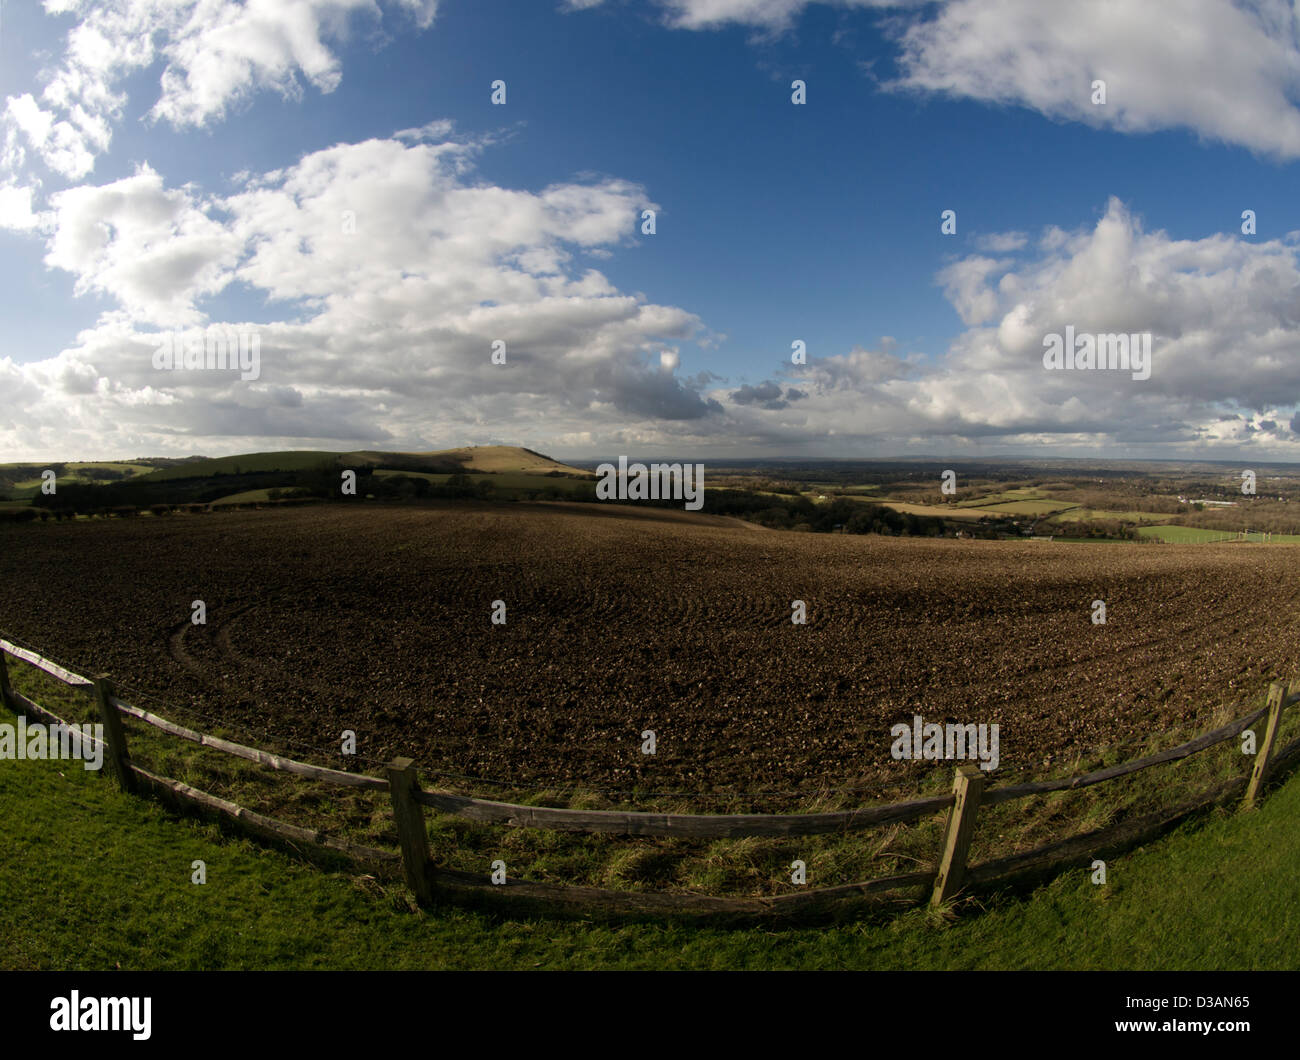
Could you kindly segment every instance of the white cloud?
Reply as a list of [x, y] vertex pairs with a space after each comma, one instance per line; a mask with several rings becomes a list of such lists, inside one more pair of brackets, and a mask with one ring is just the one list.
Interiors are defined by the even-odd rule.
[[37, 227], [41, 219], [32, 209], [33, 188], [11, 184], [0, 184], [0, 228], [4, 228], [22, 231]]
[[[776, 31], [788, 29], [802, 11], [813, 4], [813, 0], [656, 0], [665, 9], [669, 24], [679, 28], [694, 29], [716, 28], [728, 24], [743, 24]], [[818, 0], [828, 6], [847, 8], [866, 8], [890, 5], [892, 0]]]
[[1017, 231], [998, 233], [989, 233], [975, 237], [974, 243], [977, 248], [988, 253], [1000, 254], [1013, 252], [1024, 248], [1028, 242], [1028, 237], [1025, 233]]
[[[429, 447], [478, 441], [507, 423], [513, 439], [542, 439], [599, 425], [649, 432], [718, 415], [721, 407], [700, 396], [700, 383], [677, 376], [677, 344], [697, 337], [703, 326], [691, 313], [621, 292], [581, 259], [589, 248], [609, 250], [634, 243], [638, 211], [650, 201], [643, 188], [616, 178], [557, 184], [534, 192], [485, 185], [474, 173], [480, 143], [424, 137], [340, 145], [308, 155], [282, 171], [250, 177], [228, 197], [206, 196], [194, 187], [171, 188], [148, 166], [119, 182], [70, 189], [53, 197], [46, 262], [75, 276], [78, 291], [106, 295], [117, 305], [56, 358], [15, 368], [24, 384], [14, 389], [24, 414], [0, 434], [0, 450], [33, 453], [57, 423], [64, 425], [63, 451], [167, 452], [295, 445]], [[228, 330], [257, 331], [261, 353], [260, 378], [240, 383], [237, 373], [156, 371], [151, 361], [159, 330], [206, 326], [208, 298], [239, 282], [281, 306], [271, 322], [219, 321]], [[507, 364], [490, 363], [495, 339], [507, 342]]]
[[[1300, 158], [1300, 17], [1287, 0], [1183, 0], [1177, 5], [1090, 0], [1050, 3], [1036, 0], [721, 0], [656, 0], [668, 26], [705, 31], [738, 24], [770, 33], [789, 31], [810, 6], [880, 11], [883, 28], [897, 44], [900, 74], [887, 88], [1024, 106], [1051, 117], [1132, 134], [1183, 127], [1202, 137], [1285, 158]], [[1107, 103], [1092, 104], [1092, 82], [1106, 81]]]
[[[80, 19], [67, 35], [62, 62], [42, 90], [39, 100], [30, 93], [9, 97], [5, 109], [6, 135], [4, 162], [11, 169], [24, 164], [23, 138], [50, 169], [69, 179], [80, 179], [92, 171], [96, 157], [109, 149], [113, 125], [120, 119], [126, 98], [121, 86], [126, 78], [159, 61], [164, 63], [150, 117], [178, 128], [200, 126], [219, 119], [258, 92], [270, 90], [291, 98], [301, 94], [304, 82], [322, 93], [334, 91], [343, 75], [334, 47], [346, 39], [353, 16], [380, 17], [379, 0], [115, 0], [46, 0], [50, 14], [72, 13]], [[385, 5], [424, 30], [433, 22], [438, 0], [385, 0]]]
[[[1046, 5], [1037, 0], [952, 0], [937, 9], [933, 18], [910, 22], [900, 39], [902, 73], [896, 87], [1030, 107], [1048, 116], [1133, 133], [1183, 126], [1205, 137], [1285, 157], [1300, 156], [1300, 114], [1295, 105], [1300, 88], [1300, 54], [1296, 11], [1285, 3], [1234, 4], [1226, 0], [1185, 0], [1174, 8], [1156, 4], [1127, 4], [1098, 0]], [[1093, 105], [1091, 84], [1096, 78], [1106, 82], [1107, 103]]]
[[113, 296], [126, 312], [142, 320], [169, 327], [196, 324], [203, 318], [194, 303], [197, 297], [218, 292], [228, 284], [242, 248], [237, 236], [212, 219], [187, 191], [164, 188], [161, 176], [145, 165], [133, 176], [103, 186], [74, 188], [51, 196], [54, 231], [48, 245], [46, 263], [76, 275], [76, 293], [95, 291]]
[[[1300, 456], [1300, 436], [1289, 426], [1300, 403], [1300, 250], [1285, 241], [1248, 242], [1221, 234], [1180, 241], [1161, 231], [1148, 232], [1120, 201], [1112, 198], [1096, 226], [1071, 232], [1053, 228], [1033, 261], [994, 260], [976, 255], [953, 262], [937, 278], [969, 327], [933, 363], [896, 355], [891, 344], [811, 361], [783, 373], [809, 396], [781, 409], [728, 400], [727, 412], [738, 435], [757, 447], [819, 447], [839, 454], [866, 445], [878, 452], [921, 446], [929, 452], [978, 451], [980, 443], [1005, 449], [1051, 445], [1095, 452], [1102, 446], [1133, 446], [1191, 454], [1222, 444], [1284, 459]], [[1043, 337], [1071, 325], [1079, 332], [1153, 334], [1151, 378], [1143, 381], [1118, 371], [1045, 371]]]
[[998, 302], [997, 293], [988, 283], [989, 276], [1004, 270], [1008, 262], [979, 256], [962, 259], [946, 267], [939, 273], [938, 278], [944, 287], [945, 294], [964, 322], [969, 325], [983, 321], [996, 311]]
[[[289, 446], [420, 448], [497, 440], [612, 451], [619, 446], [712, 452], [837, 453], [1075, 447], [1089, 453], [1111, 445], [1194, 455], [1218, 444], [1278, 458], [1298, 455], [1300, 439], [1290, 426], [1300, 401], [1300, 247], [1284, 241], [1248, 242], [1225, 234], [1185, 240], [1149, 230], [1116, 199], [1089, 228], [1050, 228], [1015, 260], [972, 255], [954, 261], [936, 277], [968, 325], [940, 358], [926, 358], [887, 339], [737, 388], [714, 376], [680, 377], [680, 343], [701, 338], [702, 324], [690, 313], [621, 293], [601, 273], [578, 262], [587, 245], [610, 250], [632, 240], [643, 189], [616, 179], [525, 192], [476, 183], [473, 142], [411, 143], [390, 139], [331, 147], [220, 199], [165, 187], [151, 170], [100, 188], [76, 188], [55, 200], [48, 259], [121, 304], [56, 358], [22, 367], [0, 360], [0, 380], [13, 395], [0, 422], [0, 448], [35, 456], [43, 443], [98, 453], [232, 451]], [[295, 306], [270, 323], [228, 322], [259, 331], [262, 377], [251, 384], [218, 372], [163, 374], [150, 365], [161, 321], [203, 318], [204, 295], [234, 281]], [[1042, 367], [1043, 337], [1070, 324], [1078, 331], [1153, 333], [1153, 367], [1145, 382], [1119, 372], [1048, 372]], [[507, 342], [507, 365], [489, 363], [494, 339]], [[339, 223], [343, 209], [355, 210], [355, 233]]]

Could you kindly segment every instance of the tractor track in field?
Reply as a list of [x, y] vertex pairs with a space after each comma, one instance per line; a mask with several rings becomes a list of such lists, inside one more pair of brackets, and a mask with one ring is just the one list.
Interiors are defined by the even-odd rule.
[[[345, 727], [356, 731], [367, 760], [404, 754], [433, 769], [520, 781], [663, 790], [784, 790], [863, 785], [884, 792], [908, 783], [913, 765], [891, 760], [889, 725], [920, 712], [926, 720], [1000, 723], [1002, 768], [1011, 770], [1160, 732], [1203, 732], [1220, 705], [1258, 700], [1268, 680], [1296, 672], [1300, 632], [1291, 616], [1300, 604], [1300, 549], [1258, 546], [1160, 546], [982, 542], [778, 533], [680, 513], [574, 505], [464, 505], [417, 507], [341, 506], [0, 528], [0, 629], [86, 672], [108, 672], [186, 717], [185, 711], [304, 747], [333, 748]], [[639, 733], [656, 729], [659, 754], [641, 756]], [[190, 625], [190, 602], [205, 599], [208, 625]], [[1091, 624], [1092, 600], [1107, 602], [1107, 624]], [[797, 598], [807, 602], [807, 624], [789, 621]], [[506, 625], [489, 621], [494, 600], [506, 602]]]

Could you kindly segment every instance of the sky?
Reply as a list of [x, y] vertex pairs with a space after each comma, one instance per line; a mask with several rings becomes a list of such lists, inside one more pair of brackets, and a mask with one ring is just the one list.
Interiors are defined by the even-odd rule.
[[[1068, 456], [1090, 458], [1300, 460], [1300, 12], [1285, 0], [1072, 0], [298, 0], [3, 0], [0, 28], [0, 461], [80, 460], [298, 449], [422, 451], [467, 445], [520, 444], [562, 459]], [[1121, 335], [1151, 344], [1148, 370], [1048, 365], [1049, 336]], [[169, 363], [166, 352], [214, 353], [243, 343], [246, 365]]]

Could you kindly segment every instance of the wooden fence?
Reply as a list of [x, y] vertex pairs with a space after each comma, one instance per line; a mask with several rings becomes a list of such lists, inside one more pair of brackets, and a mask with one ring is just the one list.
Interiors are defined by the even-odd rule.
[[[395, 873], [399, 864], [408, 887], [422, 905], [442, 897], [485, 895], [579, 913], [638, 914], [665, 913], [745, 919], [840, 914], [846, 905], [901, 891], [921, 891], [935, 906], [949, 901], [964, 889], [1041, 878], [1085, 860], [1108, 857], [1154, 838], [1190, 815], [1242, 793], [1241, 809], [1253, 808], [1268, 774], [1300, 761], [1300, 740], [1275, 748], [1284, 708], [1300, 700], [1283, 682], [1271, 683], [1265, 707], [1168, 750], [1082, 775], [986, 788], [986, 775], [970, 762], [957, 766], [949, 794], [845, 811], [808, 814], [695, 815], [525, 806], [423, 789], [411, 759], [395, 758], [382, 778], [304, 763], [190, 729], [119, 700], [109, 676], [87, 679], [6, 640], [0, 640], [0, 699], [9, 711], [32, 715], [51, 724], [69, 724], [11, 687], [5, 656], [16, 658], [93, 697], [103, 723], [105, 755], [123, 791], [148, 791], [178, 805], [216, 813], [257, 836], [346, 857], [363, 866]], [[430, 856], [425, 808], [484, 824], [575, 832], [690, 838], [801, 836], [868, 829], [888, 823], [909, 823], [945, 810], [947, 814], [936, 868], [844, 885], [807, 889], [771, 897], [732, 897], [633, 892], [513, 880], [496, 886], [481, 875], [437, 867]], [[968, 866], [969, 848], [980, 808], [1012, 800], [1091, 786], [1193, 755], [1234, 737], [1267, 716], [1266, 729], [1247, 774], [1221, 784], [1180, 805], [1003, 858]], [[388, 791], [401, 855], [355, 843], [262, 815], [176, 780], [154, 774], [131, 761], [121, 717], [125, 714], [171, 735], [276, 770], [335, 785]]]

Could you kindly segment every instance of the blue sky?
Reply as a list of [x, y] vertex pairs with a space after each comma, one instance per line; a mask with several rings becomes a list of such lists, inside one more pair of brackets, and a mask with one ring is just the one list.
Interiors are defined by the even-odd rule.
[[[1015, 452], [1080, 456], [1295, 459], [1300, 395], [1300, 200], [1294, 195], [1300, 146], [1300, 38], [1291, 4], [1190, 0], [1177, 6], [968, 1], [928, 4], [786, 0], [261, 0], [166, 4], [158, 0], [10, 2], [0, 9], [0, 313], [0, 459], [81, 459], [294, 447], [426, 449], [467, 444], [521, 443], [558, 456], [970, 456]], [[1152, 334], [1150, 379], [1124, 371], [1048, 371], [1042, 339], [1071, 325], [1078, 332]], [[227, 369], [159, 369], [153, 356], [162, 335], [257, 335], [257, 377]], [[656, 208], [656, 233], [641, 234], [639, 213]], [[490, 363], [492, 340], [507, 342], [506, 364]], [[956, 210], [956, 234], [941, 234], [940, 214]], [[807, 343], [807, 363], [791, 364], [793, 340]], [[1107, 81], [1107, 103], [1091, 102], [1095, 78]], [[807, 103], [791, 103], [793, 80], [806, 82]], [[490, 102], [495, 79], [506, 81], [505, 105]], [[1256, 211], [1256, 233], [1241, 233], [1244, 209]]]

